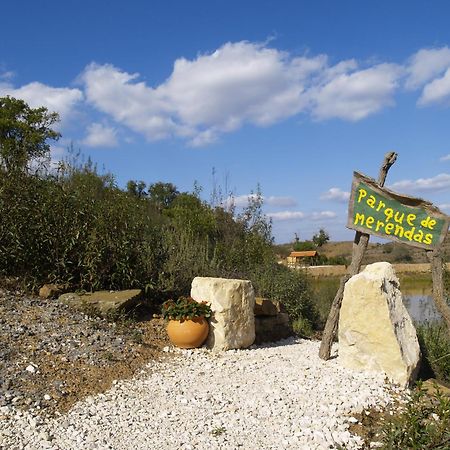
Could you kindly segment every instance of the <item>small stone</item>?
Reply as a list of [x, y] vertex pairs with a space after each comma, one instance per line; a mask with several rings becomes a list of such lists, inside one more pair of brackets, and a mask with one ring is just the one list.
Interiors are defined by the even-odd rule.
[[55, 297], [61, 293], [61, 287], [57, 285], [53, 284], [45, 284], [40, 288], [39, 293], [39, 297], [46, 299]]
[[34, 365], [31, 364], [27, 366], [25, 370], [31, 373], [35, 373], [37, 369]]
[[41, 441], [48, 441], [50, 440], [50, 436], [49, 433], [44, 431], [44, 432], [39, 433], [39, 436], [38, 436]]
[[44, 400], [48, 401], [51, 400], [51, 396], [49, 394], [45, 394], [44, 396]]

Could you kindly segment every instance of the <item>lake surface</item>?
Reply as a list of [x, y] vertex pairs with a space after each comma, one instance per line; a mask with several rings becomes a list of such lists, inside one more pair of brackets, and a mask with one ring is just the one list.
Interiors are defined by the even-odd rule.
[[420, 275], [413, 278], [410, 275], [403, 279], [400, 276], [400, 288], [403, 295], [403, 300], [406, 307], [413, 320], [419, 323], [422, 323], [428, 321], [437, 321], [441, 320], [441, 317], [435, 306], [432, 296], [432, 286], [431, 275]]
[[[432, 287], [431, 274], [399, 275], [400, 283], [400, 288], [403, 295], [403, 301], [413, 321], [420, 323], [428, 321], [440, 321], [441, 317], [435, 306], [433, 299], [431, 295]], [[311, 279], [313, 290], [318, 296], [326, 298], [331, 302], [334, 297], [339, 285], [339, 277], [337, 277]]]

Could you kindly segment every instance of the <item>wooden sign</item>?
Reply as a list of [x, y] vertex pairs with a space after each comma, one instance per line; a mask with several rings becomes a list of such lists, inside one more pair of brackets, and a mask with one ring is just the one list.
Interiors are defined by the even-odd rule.
[[375, 235], [425, 249], [431, 250], [439, 246], [447, 234], [450, 221], [450, 217], [443, 213], [431, 203], [421, 199], [399, 194], [379, 186], [376, 181], [357, 172], [354, 172], [351, 195], [349, 205], [349, 211], [347, 227], [365, 233]]

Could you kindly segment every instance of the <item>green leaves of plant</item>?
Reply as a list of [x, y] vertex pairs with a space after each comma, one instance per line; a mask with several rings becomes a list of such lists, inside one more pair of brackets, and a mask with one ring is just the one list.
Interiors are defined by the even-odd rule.
[[163, 318], [167, 320], [190, 320], [197, 317], [202, 317], [209, 318], [211, 315], [211, 309], [207, 302], [197, 302], [191, 297], [186, 297], [182, 296], [177, 301], [169, 300], [162, 305], [162, 312]]

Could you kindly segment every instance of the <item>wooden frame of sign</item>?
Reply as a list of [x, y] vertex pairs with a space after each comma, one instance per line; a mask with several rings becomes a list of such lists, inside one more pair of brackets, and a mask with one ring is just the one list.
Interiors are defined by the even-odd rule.
[[369, 235], [372, 234], [409, 245], [426, 249], [431, 266], [433, 285], [433, 298], [438, 309], [445, 321], [450, 333], [450, 309], [444, 298], [443, 275], [443, 264], [441, 246], [447, 234], [450, 221], [450, 217], [444, 214], [431, 203], [424, 200], [396, 193], [383, 187], [389, 169], [395, 162], [398, 155], [394, 152], [386, 153], [377, 181], [355, 171], [352, 186], [352, 190], [349, 203], [349, 211], [347, 227], [356, 230], [352, 255], [352, 260], [346, 275], [342, 277], [326, 323], [320, 348], [319, 355], [322, 359], [326, 360], [330, 359], [332, 343], [337, 330], [340, 309], [343, 297], [344, 287], [349, 278], [359, 273], [363, 257], [368, 245]]
[[399, 194], [385, 188], [381, 188], [375, 180], [354, 171], [351, 194], [349, 203], [347, 227], [354, 230], [378, 236], [428, 250], [433, 250], [441, 245], [447, 234], [450, 218], [429, 202], [422, 199]]

